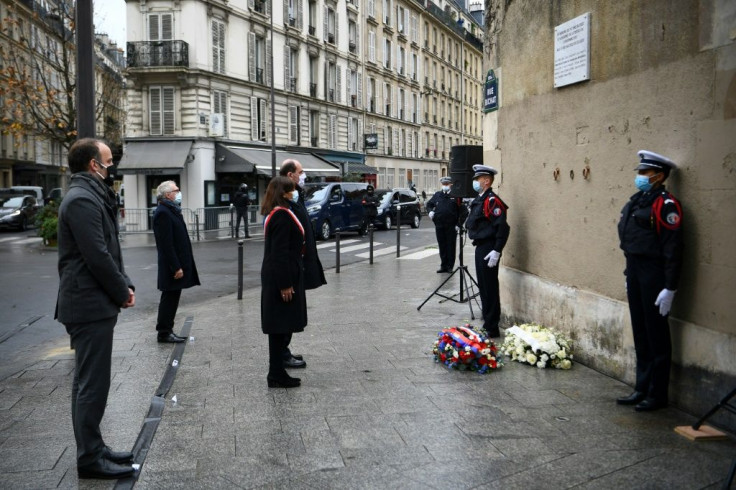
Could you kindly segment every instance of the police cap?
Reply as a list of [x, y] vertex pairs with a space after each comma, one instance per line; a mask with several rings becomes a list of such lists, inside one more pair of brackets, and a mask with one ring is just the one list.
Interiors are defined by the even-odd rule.
[[481, 176], [494, 176], [498, 173], [496, 169], [492, 167], [478, 164], [479, 165], [473, 165], [473, 169], [474, 173], [473, 179], [477, 178]]
[[668, 175], [671, 170], [677, 168], [676, 163], [664, 156], [647, 150], [640, 150], [638, 154], [640, 161], [639, 165], [634, 170], [644, 170], [651, 169], [664, 172]]
[[452, 179], [449, 177], [445, 176], [445, 177], [440, 178], [440, 183], [443, 184], [450, 184], [452, 183]]

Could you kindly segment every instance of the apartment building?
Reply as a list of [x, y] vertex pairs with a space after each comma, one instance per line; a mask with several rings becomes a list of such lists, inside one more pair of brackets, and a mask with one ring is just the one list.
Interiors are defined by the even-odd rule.
[[[76, 67], [73, 24], [74, 14], [74, 2], [70, 0], [0, 0], [0, 188], [15, 185], [41, 186], [47, 192], [54, 188], [67, 186], [69, 174], [66, 164], [66, 151], [76, 137], [76, 118], [73, 89]], [[97, 134], [108, 139], [119, 158], [121, 151], [123, 124], [122, 101], [122, 51], [103, 34], [95, 39], [97, 103]]]
[[[443, 105], [445, 121], [438, 120], [424, 141], [422, 113], [422, 60], [421, 19], [429, 14], [425, 3], [371, 0], [364, 6], [357, 0], [285, 0], [271, 3], [263, 0], [218, 0], [185, 2], [169, 1], [127, 1], [128, 70], [126, 150], [119, 170], [124, 173], [127, 207], [148, 207], [154, 204], [153, 190], [162, 180], [176, 179], [183, 190], [185, 208], [226, 205], [242, 181], [249, 185], [254, 199], [259, 199], [272, 173], [271, 144], [276, 147], [276, 167], [288, 156], [300, 159], [310, 179], [325, 180], [341, 179], [348, 173], [386, 187], [416, 185], [422, 190], [420, 175], [428, 177], [426, 191], [432, 190], [449, 157], [449, 145], [480, 141], [480, 125], [456, 124], [450, 117], [462, 118], [461, 99], [455, 99], [455, 114]], [[458, 45], [456, 79], [458, 98], [463, 84], [480, 82], [460, 68], [462, 59], [482, 58], [479, 40], [468, 50], [463, 29], [435, 17], [429, 21]], [[437, 87], [437, 97], [450, 99]], [[441, 144], [446, 153], [433, 151]]]

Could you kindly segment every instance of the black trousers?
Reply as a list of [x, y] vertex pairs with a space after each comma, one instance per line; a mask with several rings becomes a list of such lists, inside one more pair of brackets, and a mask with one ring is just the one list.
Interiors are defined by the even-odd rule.
[[268, 376], [271, 377], [278, 378], [286, 374], [286, 370], [283, 365], [284, 355], [284, 351], [287, 347], [291, 334], [268, 334], [269, 344], [269, 369]]
[[441, 262], [441, 268], [450, 271], [454, 268], [456, 249], [457, 233], [454, 225], [437, 225], [435, 228]]
[[668, 317], [660, 315], [658, 307], [654, 304], [659, 293], [664, 287], [664, 267], [660, 260], [629, 255], [626, 262], [627, 278], [627, 291], [636, 355], [636, 391], [645, 393], [647, 397], [662, 403], [667, 403], [671, 360], [671, 340]]
[[247, 212], [247, 208], [236, 208], [236, 216], [237, 214], [235, 229], [235, 237], [237, 238], [239, 234], [239, 230], [241, 219], [244, 221], [244, 236], [249, 237], [248, 217]]
[[501, 309], [500, 304], [499, 283], [498, 279], [499, 265], [490, 269], [487, 265], [487, 260], [483, 258], [493, 250], [493, 243], [484, 243], [476, 246], [475, 253], [475, 262], [477, 278], [481, 300], [482, 316], [484, 321], [483, 328], [490, 336], [495, 337], [499, 335], [499, 325]]
[[159, 334], [169, 333], [173, 332], [174, 322], [178, 307], [182, 290], [173, 290], [169, 291], [162, 291], [159, 305], [156, 329]]
[[71, 414], [77, 449], [77, 465], [82, 466], [95, 462], [101, 457], [105, 445], [100, 430], [100, 424], [105, 412], [110, 385], [112, 347], [114, 327], [117, 321], [117, 316], [89, 323], [76, 323], [64, 324], [71, 338], [71, 345], [74, 350], [75, 366], [71, 397]]

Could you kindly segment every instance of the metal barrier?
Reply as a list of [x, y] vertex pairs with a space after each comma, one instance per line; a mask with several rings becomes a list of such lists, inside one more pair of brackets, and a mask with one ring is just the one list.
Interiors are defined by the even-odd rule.
[[[233, 235], [236, 216], [234, 211], [228, 206], [191, 209], [182, 207], [182, 213], [188, 232], [193, 239], [200, 240], [205, 232], [227, 230], [229, 234]], [[156, 207], [150, 208], [127, 208], [121, 209], [119, 218], [120, 234], [153, 233], [153, 215]], [[249, 225], [255, 224], [258, 205], [249, 206]]]

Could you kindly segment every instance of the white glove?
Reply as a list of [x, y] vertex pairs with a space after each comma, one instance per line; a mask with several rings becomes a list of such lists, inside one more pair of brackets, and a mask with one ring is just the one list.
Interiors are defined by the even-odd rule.
[[483, 258], [488, 261], [488, 267], [491, 268], [496, 267], [499, 261], [500, 255], [500, 253], [496, 251], [491, 251], [491, 252]]
[[460, 228], [459, 226], [455, 226], [455, 230], [456, 232], [460, 232]]
[[670, 311], [676, 291], [671, 290], [667, 289], [663, 289], [659, 294], [654, 304], [659, 307], [659, 311], [662, 316], [666, 316]]
[[432, 221], [433, 219], [435, 214], [434, 211], [430, 211], [428, 214], [429, 217]]

